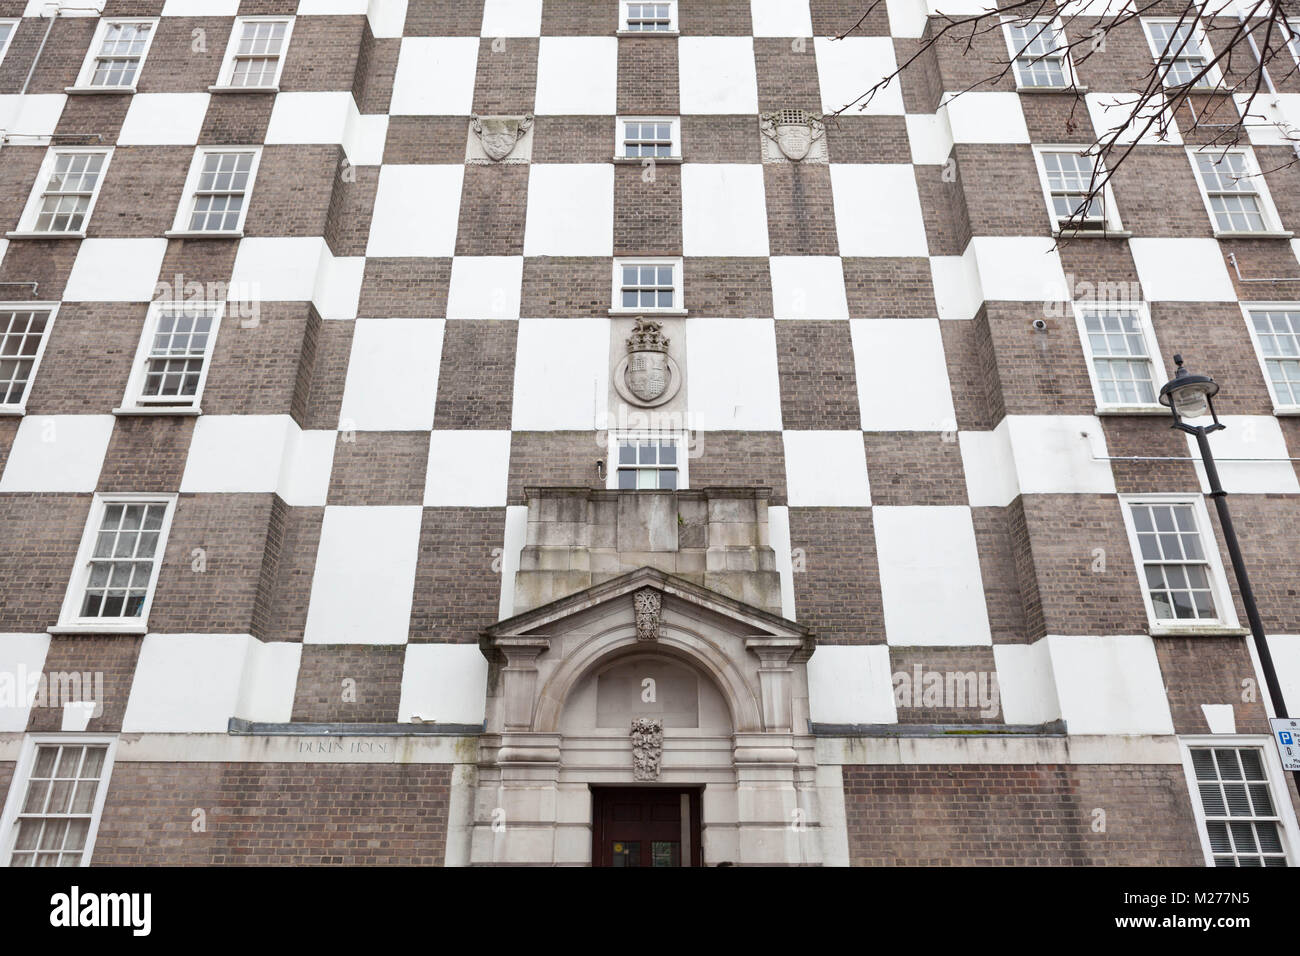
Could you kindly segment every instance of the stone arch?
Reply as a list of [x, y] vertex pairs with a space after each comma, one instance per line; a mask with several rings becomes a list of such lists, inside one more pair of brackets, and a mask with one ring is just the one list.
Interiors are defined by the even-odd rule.
[[625, 656], [657, 652], [680, 661], [710, 680], [721, 695], [729, 710], [733, 732], [757, 732], [762, 730], [761, 704], [754, 690], [746, 679], [739, 662], [733, 660], [723, 645], [680, 625], [666, 621], [662, 624], [659, 640], [652, 643], [637, 640], [635, 625], [624, 624], [594, 636], [573, 650], [539, 690], [532, 728], [535, 732], [558, 733], [565, 704], [571, 692], [589, 675]]

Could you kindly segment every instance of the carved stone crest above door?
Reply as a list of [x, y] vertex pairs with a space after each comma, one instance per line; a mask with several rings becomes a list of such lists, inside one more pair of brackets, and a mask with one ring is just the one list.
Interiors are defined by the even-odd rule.
[[613, 378], [616, 391], [627, 403], [644, 407], [656, 407], [669, 401], [680, 389], [682, 377], [679, 367], [669, 353], [669, 339], [663, 334], [661, 323], [638, 317], [634, 328], [627, 340], [627, 354], [615, 368]]

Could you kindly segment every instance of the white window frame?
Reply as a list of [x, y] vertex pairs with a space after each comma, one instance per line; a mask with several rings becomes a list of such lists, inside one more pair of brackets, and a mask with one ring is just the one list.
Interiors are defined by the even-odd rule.
[[[614, 159], [616, 163], [642, 164], [650, 160], [656, 163], [678, 163], [682, 161], [681, 121], [679, 116], [662, 116], [620, 115], [616, 118], [615, 140], [616, 148]], [[632, 156], [624, 155], [625, 146], [624, 123], [632, 122], [670, 124], [671, 146], [671, 155], [666, 157]]]
[[12, 18], [0, 18], [0, 25], [10, 25], [10, 31], [8, 35], [0, 45], [0, 62], [3, 62], [4, 57], [11, 46], [14, 37], [20, 24], [20, 19]]
[[[1052, 201], [1052, 193], [1044, 160], [1044, 153], [1059, 153], [1084, 154], [1090, 149], [1087, 145], [1043, 145], [1033, 147], [1036, 168], [1053, 235], [1061, 235], [1062, 221], [1057, 218]], [[1071, 227], [1066, 232], [1072, 237], [1125, 235], [1110, 182], [1106, 180], [1101, 193], [1102, 215], [1102, 228], [1094, 229]], [[1091, 156], [1098, 175], [1105, 175], [1105, 166], [1100, 156]]]
[[[170, 237], [195, 238], [242, 238], [257, 174], [260, 164], [261, 146], [240, 145], [196, 146], [172, 228], [163, 235]], [[240, 153], [251, 153], [253, 157], [243, 195], [243, 201], [235, 228], [230, 230], [193, 230], [189, 228], [191, 215], [197, 200], [197, 190], [205, 159], [209, 154]]]
[[1300, 830], [1286, 783], [1286, 775], [1282, 767], [1272, 738], [1264, 735], [1223, 734], [1184, 736], [1179, 737], [1183, 767], [1198, 833], [1206, 865], [1215, 868], [1216, 863], [1209, 839], [1206, 815], [1201, 799], [1191, 755], [1192, 748], [1212, 747], [1238, 749], [1249, 748], [1262, 750], [1270, 794], [1278, 814], [1279, 827], [1288, 867], [1295, 867], [1300, 860], [1300, 845], [1297, 841]]
[[[6, 234], [10, 238], [38, 237], [43, 238], [84, 238], [110, 167], [115, 147], [58, 147], [50, 146], [46, 153], [16, 229]], [[52, 175], [59, 156], [69, 154], [103, 154], [104, 160], [82, 221], [81, 229], [74, 231], [36, 231], [35, 226], [39, 216], [47, 185]]]
[[[11, 302], [0, 302], [0, 313], [28, 311], [38, 311], [45, 312], [47, 316], [44, 334], [33, 359], [33, 363], [23, 392], [18, 402], [5, 402], [0, 399], [0, 415], [24, 415], [26, 411], [26, 404], [39, 371], [42, 358], [49, 342], [59, 306], [59, 302], [43, 301], [15, 301]], [[0, 328], [0, 338], [4, 335], [4, 328]]]
[[629, 27], [629, 8], [630, 4], [642, 2], [640, 0], [619, 0], [619, 20], [618, 35], [647, 36], [677, 36], [679, 31], [678, 8], [678, 0], [646, 0], [646, 2], [654, 2], [667, 3], [669, 7], [669, 27], [665, 30], [634, 30]]
[[26, 797], [31, 774], [35, 764], [38, 748], [42, 746], [106, 746], [104, 764], [90, 817], [88, 832], [79, 865], [83, 867], [90, 865], [114, 765], [118, 739], [116, 735], [69, 733], [29, 734], [24, 740], [11, 782], [3, 812], [0, 816], [0, 866], [10, 867], [18, 832], [17, 821], [22, 804]]
[[[76, 93], [114, 93], [135, 92], [147, 61], [147, 57], [157, 34], [160, 19], [156, 17], [112, 17], [100, 19], [74, 86], [65, 88], [65, 92]], [[152, 25], [150, 29], [134, 75], [134, 80], [130, 85], [102, 86], [91, 85], [96, 63], [110, 27], [114, 25], [127, 23], [143, 24], [147, 23]]]
[[618, 490], [618, 473], [619, 469], [618, 452], [620, 444], [652, 440], [658, 441], [671, 440], [675, 442], [678, 450], [676, 468], [678, 477], [676, 490], [689, 489], [689, 435], [679, 430], [634, 430], [610, 430], [608, 434], [608, 444], [606, 476], [606, 489], [611, 490]]
[[[1077, 301], [1073, 303], [1077, 327], [1085, 357], [1089, 378], [1095, 398], [1097, 414], [1131, 413], [1168, 415], [1168, 409], [1158, 403], [1158, 392], [1161, 385], [1169, 377], [1155, 334], [1148, 304], [1141, 302], [1105, 302], [1097, 305]], [[1152, 370], [1152, 383], [1157, 395], [1151, 403], [1120, 403], [1105, 401], [1096, 370], [1095, 360], [1086, 325], [1086, 316], [1093, 311], [1125, 310], [1136, 312]]]
[[[201, 400], [215, 353], [215, 344], [226, 305], [225, 300], [181, 301], [162, 299], [151, 303], [143, 328], [121, 407], [113, 410], [115, 414], [150, 414], [201, 415]], [[161, 318], [168, 309], [199, 305], [211, 311], [213, 320], [207, 341], [195, 396], [188, 399], [146, 397], [143, 393], [154, 338]]]
[[[1156, 636], [1178, 634], [1238, 632], [1239, 628], [1235, 607], [1222, 562], [1218, 541], [1213, 531], [1203, 495], [1197, 493], [1180, 494], [1131, 494], [1118, 496], [1145, 608], [1147, 612], [1150, 633]], [[1175, 504], [1192, 506], [1206, 559], [1206, 564], [1217, 617], [1196, 619], [1157, 619], [1147, 583], [1143, 558], [1130, 508], [1134, 504]]]
[[[611, 296], [611, 307], [609, 311], [611, 315], [656, 315], [683, 316], [687, 315], [683, 297], [684, 283], [684, 264], [682, 258], [666, 257], [645, 257], [627, 256], [614, 258], [613, 262]], [[666, 265], [672, 266], [674, 270], [674, 306], [670, 308], [626, 308], [621, 305], [622, 279], [622, 268], [626, 266], [648, 266], [661, 267]]]
[[1288, 39], [1288, 44], [1295, 59], [1298, 65], [1300, 65], [1300, 18], [1289, 18], [1286, 20], [1292, 31], [1292, 36]]
[[[147, 632], [147, 622], [155, 595], [177, 501], [176, 493], [95, 493], [71, 575], [57, 626], [49, 629], [49, 633], [103, 633], [142, 634]], [[80, 617], [80, 608], [89, 579], [91, 557], [107, 506], [120, 503], [158, 503], [166, 505], [148, 588], [140, 615], [136, 617]]]
[[[296, 17], [290, 16], [259, 15], [236, 17], [225, 52], [217, 83], [209, 87], [209, 91], [256, 92], [274, 92], [278, 90], [292, 36], [293, 29]], [[237, 52], [244, 25], [252, 22], [282, 22], [286, 24], [285, 35], [272, 81], [268, 84], [257, 86], [236, 86], [231, 83], [233, 76]]]
[[[1193, 147], [1185, 148], [1208, 217], [1215, 236], [1246, 237], [1291, 236], [1284, 229], [1252, 147], [1248, 146], [1239, 146], [1223, 149], [1212, 147]], [[1208, 155], [1214, 158], [1227, 154], [1235, 154], [1244, 157], [1249, 179], [1259, 201], [1261, 215], [1265, 224], [1264, 230], [1223, 230], [1219, 226], [1197, 158]]]
[[[1218, 66], [1213, 63], [1215, 55], [1202, 22], [1192, 22], [1183, 17], [1182, 24], [1191, 26], [1191, 36], [1198, 45], [1209, 67], [1205, 77], [1205, 85], [1192, 87], [1193, 90], [1214, 91], [1222, 82], [1222, 75]], [[1143, 30], [1151, 54], [1155, 63], [1159, 69], [1164, 49], [1158, 43], [1151, 31], [1151, 26], [1158, 23], [1177, 25], [1180, 21], [1179, 17], [1142, 17]], [[1181, 88], [1184, 84], [1170, 82], [1168, 78], [1169, 70], [1166, 66], [1161, 71], [1161, 82], [1165, 88]]]
[[[1005, 17], [1000, 20], [1018, 92], [1057, 91], [1078, 87], [1078, 77], [1073, 65], [1068, 43], [1061, 19], [1057, 17], [1036, 17], [1026, 20], [1014, 17]], [[1032, 24], [1049, 23], [1059, 38], [1064, 79], [1064, 83], [1056, 86], [1026, 83], [1023, 78], [1018, 60], [1022, 53], [1012, 36], [1011, 27], [1026, 23]]]
[[1261, 342], [1253, 320], [1253, 313], [1272, 311], [1300, 312], [1300, 301], [1291, 301], [1265, 302], [1252, 300], [1239, 303], [1246, 323], [1265, 384], [1269, 391], [1275, 414], [1288, 415], [1300, 415], [1300, 401], [1290, 404], [1279, 402], [1277, 394], [1273, 391], [1272, 380], [1267, 367], [1267, 360], [1274, 357], [1266, 355], [1263, 351]]

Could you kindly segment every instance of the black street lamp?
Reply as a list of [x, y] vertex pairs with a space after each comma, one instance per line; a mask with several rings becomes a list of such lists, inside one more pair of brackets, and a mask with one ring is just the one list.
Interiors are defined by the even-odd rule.
[[[1175, 355], [1174, 360], [1177, 367], [1175, 377], [1160, 389], [1159, 402], [1170, 408], [1173, 418], [1173, 427], [1195, 436], [1200, 450], [1211, 495], [1214, 501], [1260, 662], [1277, 717], [1285, 719], [1288, 715], [1273, 661], [1227, 503], [1227, 492], [1222, 488], [1208, 439], [1209, 434], [1227, 428], [1219, 420], [1213, 406], [1213, 398], [1220, 388], [1210, 376], [1189, 373], [1183, 364], [1182, 355]], [[1182, 418], [1200, 418], [1209, 413], [1211, 425], [1189, 425]], [[1296, 786], [1300, 792], [1300, 771], [1292, 771]]]

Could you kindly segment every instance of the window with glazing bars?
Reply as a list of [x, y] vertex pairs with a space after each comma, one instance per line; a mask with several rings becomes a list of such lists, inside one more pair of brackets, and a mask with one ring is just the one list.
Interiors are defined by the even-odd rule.
[[1053, 22], [1045, 20], [1022, 22], [1011, 22], [1004, 25], [1013, 48], [1016, 77], [1020, 85], [1026, 87], [1065, 87], [1069, 81], [1065, 38]]
[[164, 306], [159, 312], [146, 359], [140, 402], [152, 404], [191, 405], [197, 394], [208, 352], [214, 317], [213, 306], [184, 304], [180, 306]]
[[0, 311], [0, 405], [21, 405], [25, 398], [31, 381], [32, 372], [49, 324], [50, 314], [48, 310], [35, 310], [20, 309]]
[[666, 31], [671, 29], [671, 4], [664, 2], [632, 2], [627, 4], [627, 20], [626, 29], [630, 31]]
[[80, 615], [84, 618], [140, 618], [148, 596], [154, 568], [158, 558], [157, 550], [167, 508], [164, 502], [110, 502], [105, 504], [99, 530], [94, 543]]
[[235, 231], [239, 225], [254, 156], [251, 151], [235, 152], [208, 152], [203, 155], [203, 163], [194, 197], [194, 204], [188, 228], [192, 231], [206, 232]]
[[1156, 620], [1200, 620], [1217, 618], [1211, 574], [1193, 505], [1189, 503], [1134, 502], [1129, 505], [1141, 556], [1145, 581]]
[[1264, 361], [1265, 370], [1277, 405], [1300, 406], [1300, 308], [1294, 309], [1274, 309], [1251, 311], [1250, 316]]
[[1086, 310], [1083, 319], [1096, 380], [1102, 403], [1117, 405], [1154, 404], [1157, 400], [1152, 364], [1140, 315], [1136, 309], [1115, 308]]
[[135, 82], [141, 61], [148, 46], [153, 24], [136, 22], [114, 22], [107, 25], [94, 65], [93, 72], [89, 81], [91, 86], [110, 87], [130, 87]]
[[1199, 76], [1207, 65], [1208, 59], [1197, 32], [1191, 23], [1147, 21], [1146, 25], [1160, 66], [1165, 84], [1171, 86], [1182, 86], [1194, 82], [1196, 87], [1211, 87], [1215, 83], [1208, 73]]
[[678, 485], [678, 445], [674, 439], [658, 438], [654, 439], [626, 440], [618, 442], [617, 488], [622, 489], [676, 489]]
[[632, 263], [621, 266], [621, 287], [620, 306], [626, 309], [674, 309], [674, 266], [670, 264], [638, 264]]
[[1043, 151], [1041, 155], [1051, 200], [1053, 217], [1059, 227], [1075, 216], [1071, 224], [1083, 228], [1099, 228], [1105, 225], [1105, 212], [1101, 195], [1094, 195], [1089, 199], [1089, 193], [1093, 188], [1094, 158], [1071, 151]]
[[274, 85], [278, 71], [288, 25], [286, 21], [245, 20], [240, 23], [241, 30], [234, 56], [229, 85], [241, 87], [262, 87]]
[[1221, 231], [1264, 231], [1268, 229], [1258, 188], [1254, 182], [1253, 172], [1244, 153], [1240, 152], [1195, 153], [1195, 161], [1217, 229]]
[[82, 231], [98, 188], [106, 156], [104, 152], [61, 152], [56, 154], [53, 168], [42, 193], [41, 201], [34, 227], [34, 231], [57, 233]]
[[646, 157], [673, 157], [674, 151], [671, 122], [661, 121], [625, 121], [624, 126], [624, 156], [637, 158]]
[[1239, 867], [1286, 866], [1287, 860], [1282, 840], [1280, 820], [1276, 811], [1261, 751], [1255, 748], [1193, 747], [1190, 752], [1212, 854], [1216, 867]]
[[105, 768], [107, 745], [39, 745], [16, 821], [10, 865], [17, 867], [81, 866], [90, 833], [97, 794]]

